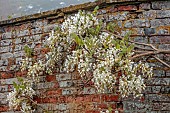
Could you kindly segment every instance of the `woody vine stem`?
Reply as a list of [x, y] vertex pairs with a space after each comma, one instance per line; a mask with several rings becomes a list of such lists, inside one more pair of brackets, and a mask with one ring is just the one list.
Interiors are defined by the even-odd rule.
[[[153, 73], [153, 67], [147, 62], [146, 58], [152, 57], [161, 63], [166, 66], [166, 70], [170, 69], [170, 65], [166, 62], [162, 60], [155, 55], [162, 54], [170, 54], [170, 50], [161, 50], [157, 48], [150, 44], [141, 43], [130, 40], [130, 33], [123, 34], [116, 31], [116, 24], [112, 23], [107, 23], [102, 21], [97, 18], [97, 11], [98, 7], [96, 7], [92, 13], [83, 11], [79, 11], [77, 14], [67, 17], [63, 23], [57, 29], [52, 31], [49, 37], [46, 42], [49, 52], [45, 55], [45, 59], [38, 60], [33, 58], [33, 50], [26, 45], [24, 49], [26, 53], [26, 58], [22, 60], [21, 71], [27, 71], [25, 78], [18, 78], [18, 84], [14, 82], [14, 91], [10, 92], [7, 98], [9, 105], [11, 109], [20, 109], [25, 113], [30, 113], [34, 112], [36, 108], [35, 105], [37, 105], [33, 98], [36, 94], [35, 89], [32, 87], [39, 82], [39, 76], [51, 74], [57, 71], [60, 72], [70, 73], [74, 71], [78, 71], [82, 79], [84, 78], [84, 85], [91, 81], [93, 82], [98, 92], [103, 93], [119, 93], [122, 98], [132, 95], [135, 97], [140, 97], [142, 93], [146, 86], [145, 85], [144, 78], [148, 78], [152, 77]], [[90, 72], [92, 76], [88, 76]]]

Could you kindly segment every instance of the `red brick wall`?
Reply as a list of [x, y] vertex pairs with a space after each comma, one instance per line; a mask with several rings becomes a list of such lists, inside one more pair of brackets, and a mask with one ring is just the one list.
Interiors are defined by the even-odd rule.
[[[70, 14], [75, 12], [79, 9], [93, 9], [97, 5], [101, 6], [100, 7], [98, 18], [100, 18], [108, 22], [117, 22], [121, 29], [126, 30], [132, 30], [133, 32], [132, 38], [136, 41], [154, 44], [157, 47], [163, 49], [170, 49], [170, 1], [156, 1], [154, 2], [142, 0], [130, 0], [134, 2], [123, 2], [121, 3], [113, 1], [109, 2], [106, 0], [108, 2], [101, 2], [89, 3], [82, 5], [75, 6], [47, 12], [42, 14], [33, 15], [10, 20], [6, 21], [0, 22], [0, 112], [4, 112], [9, 111], [7, 106], [6, 97], [9, 91], [13, 90], [12, 82], [17, 80], [16, 79], [17, 76], [23, 76], [25, 72], [20, 72], [18, 69], [20, 61], [25, 55], [24, 54], [23, 48], [26, 44], [35, 49], [36, 53], [36, 56], [41, 57], [46, 51], [44, 48], [44, 40], [48, 38], [48, 33], [63, 21], [64, 17]], [[59, 73], [52, 75], [45, 76], [41, 76], [40, 83], [36, 86], [37, 90], [37, 97], [35, 97], [35, 100], [46, 109], [55, 113], [99, 113], [100, 109], [108, 109], [110, 106], [114, 111], [116, 110], [127, 113], [166, 113], [170, 112], [170, 70], [166, 70], [163, 65], [157, 62], [153, 62], [153, 66], [158, 68], [154, 70], [154, 77], [146, 82], [147, 83], [147, 87], [142, 98], [143, 99], [133, 99], [130, 97], [126, 99], [120, 99], [118, 94], [98, 94], [92, 83], [87, 84], [83, 89], [82, 86], [82, 82], [80, 78], [76, 72], [68, 74], [63, 73]], [[166, 55], [160, 55], [160, 57], [170, 63], [170, 56]], [[38, 108], [37, 113], [42, 113], [41, 108]]]

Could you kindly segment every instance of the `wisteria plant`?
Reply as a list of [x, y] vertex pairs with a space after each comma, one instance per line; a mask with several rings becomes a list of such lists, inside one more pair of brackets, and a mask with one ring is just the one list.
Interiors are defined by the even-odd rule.
[[[144, 78], [148, 78], [152, 77], [153, 73], [153, 68], [146, 61], [143, 57], [147, 56], [151, 56], [170, 68], [168, 64], [154, 55], [161, 53], [166, 54], [170, 53], [170, 51], [164, 50], [160, 50], [156, 48], [150, 44], [141, 43], [130, 40], [130, 33], [123, 34], [116, 31], [116, 24], [111, 22], [107, 23], [97, 18], [97, 11], [98, 7], [97, 6], [93, 12], [80, 11], [76, 14], [72, 16], [68, 16], [62, 24], [56, 29], [51, 32], [49, 37], [47, 40], [47, 47], [50, 51], [45, 55], [47, 59], [36, 61], [31, 56], [32, 50], [27, 47], [25, 49], [27, 55], [26, 59], [23, 60], [21, 68], [22, 71], [26, 70], [28, 72], [26, 78], [19, 79], [20, 84], [14, 83], [14, 90], [8, 95], [8, 99], [10, 108], [16, 109], [20, 108], [24, 113], [30, 113], [34, 111], [34, 107], [32, 105], [36, 104], [33, 100], [33, 96], [36, 95], [35, 90], [33, 87], [39, 80], [39, 75], [52, 73], [57, 70], [61, 72], [65, 72], [70, 73], [77, 70], [82, 78], [88, 78], [85, 83], [86, 83], [92, 80], [98, 92], [103, 93], [119, 93], [122, 98], [132, 95], [135, 97], [141, 96], [142, 92], [145, 88]], [[88, 76], [90, 72], [93, 76]]]

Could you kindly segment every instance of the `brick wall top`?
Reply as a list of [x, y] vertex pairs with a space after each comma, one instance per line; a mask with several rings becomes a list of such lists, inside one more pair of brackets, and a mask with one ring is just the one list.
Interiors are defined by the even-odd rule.
[[[63, 14], [69, 13], [77, 11], [81, 9], [91, 9], [98, 5], [99, 6], [108, 5], [106, 4], [115, 3], [120, 3], [125, 2], [123, 3], [130, 2], [139, 2], [154, 1], [160, 1], [158, 0], [99, 0], [95, 2], [90, 2], [86, 3], [73, 6], [71, 6], [67, 7], [54, 10], [52, 10], [44, 12], [34, 14], [30, 15], [28, 15], [20, 17], [15, 18], [8, 20], [0, 21], [0, 26], [2, 26], [10, 24], [14, 24], [25, 21], [33, 20], [42, 18], [46, 17], [50, 19], [51, 18], [57, 18], [61, 16], [63, 16]], [[163, 0], [165, 1], [167, 0]]]

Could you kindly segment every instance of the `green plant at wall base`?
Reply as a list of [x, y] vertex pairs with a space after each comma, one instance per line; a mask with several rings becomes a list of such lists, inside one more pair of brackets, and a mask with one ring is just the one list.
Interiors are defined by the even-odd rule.
[[[20, 107], [23, 112], [27, 112], [29, 113], [33, 112], [35, 107], [31, 106], [36, 104], [32, 99], [33, 96], [36, 95], [32, 86], [39, 82], [39, 75], [47, 74], [52, 73], [57, 70], [60, 72], [65, 72], [70, 73], [76, 70], [85, 81], [84, 85], [90, 81], [93, 81], [96, 88], [100, 93], [119, 93], [122, 98], [132, 95], [135, 97], [141, 96], [144, 89], [145, 89], [144, 78], [148, 78], [152, 77], [153, 73], [152, 72], [153, 68], [146, 61], [144, 57], [149, 56], [154, 58], [165, 65], [169, 70], [170, 66], [168, 64], [154, 55], [161, 53], [162, 54], [169, 54], [170, 51], [166, 50], [160, 50], [154, 47], [153, 45], [136, 42], [129, 39], [130, 35], [129, 31], [124, 34], [116, 31], [116, 24], [112, 23], [107, 23], [102, 21], [97, 18], [97, 11], [98, 7], [96, 7], [92, 13], [83, 11], [80, 11], [76, 14], [72, 16], [67, 17], [60, 27], [57, 28], [56, 31], [52, 31], [48, 39], [47, 38], [48, 47], [50, 51], [46, 54], [46, 60], [40, 60], [36, 62], [32, 59], [33, 50], [27, 46], [24, 48], [27, 57], [23, 61], [21, 68], [22, 71], [26, 70], [28, 72], [26, 78], [22, 78], [21, 86], [14, 83], [14, 90], [8, 95], [9, 107], [15, 109]], [[24, 96], [28, 97], [23, 99], [19, 97], [24, 97]], [[89, 77], [90, 72], [93, 76]], [[137, 59], [140, 57], [142, 60]]]

